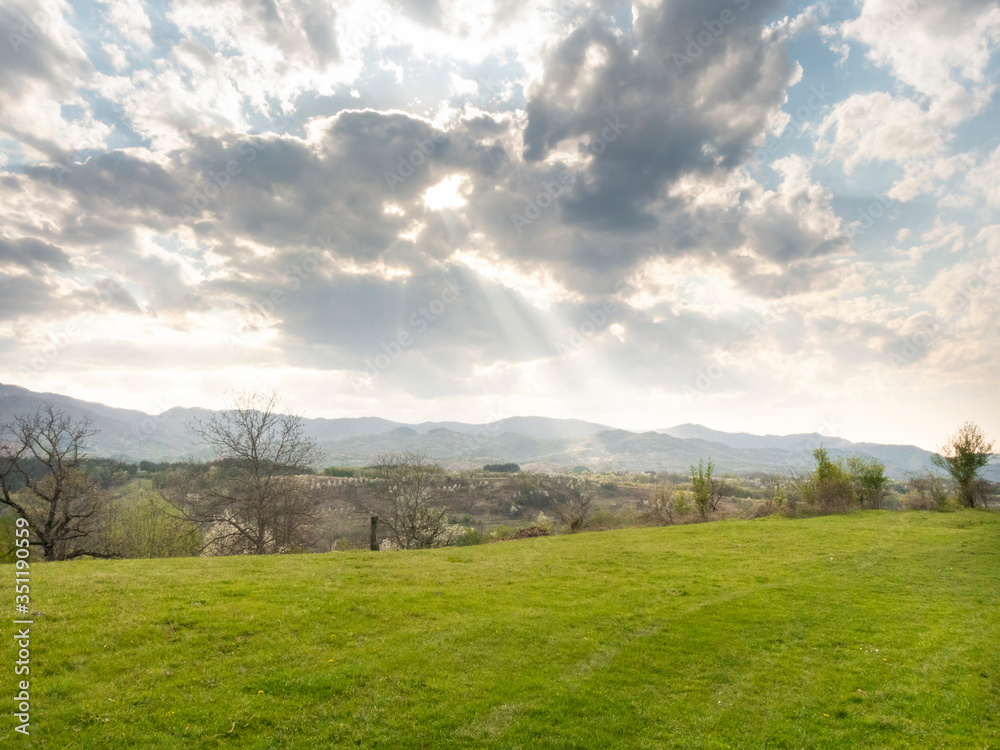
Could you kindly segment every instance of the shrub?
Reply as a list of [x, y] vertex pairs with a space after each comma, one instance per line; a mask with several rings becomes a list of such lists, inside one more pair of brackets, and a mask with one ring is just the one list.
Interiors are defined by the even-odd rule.
[[688, 515], [692, 511], [692, 507], [688, 497], [688, 493], [683, 490], [679, 490], [676, 494], [676, 498], [673, 502], [673, 510], [676, 515], [682, 518]]
[[475, 528], [467, 528], [465, 532], [457, 537], [453, 542], [455, 546], [469, 546], [482, 544], [483, 540], [481, 532]]
[[944, 510], [946, 506], [948, 497], [946, 482], [944, 478], [930, 471], [926, 471], [908, 480], [905, 502], [907, 508], [915, 510]]
[[606, 530], [622, 528], [625, 525], [622, 517], [604, 508], [598, 508], [591, 516], [588, 521], [587, 527], [594, 530]]
[[854, 494], [851, 479], [840, 463], [831, 461], [825, 449], [822, 446], [812, 452], [817, 463], [814, 472], [799, 481], [799, 489], [803, 498], [813, 512], [821, 514], [841, 512], [850, 508]]
[[496, 540], [506, 540], [511, 538], [514, 533], [513, 529], [505, 525], [498, 526], [491, 532], [490, 537]]
[[540, 511], [537, 516], [534, 525], [539, 528], [551, 533], [553, 526], [553, 520], [544, 514], [546, 513]]

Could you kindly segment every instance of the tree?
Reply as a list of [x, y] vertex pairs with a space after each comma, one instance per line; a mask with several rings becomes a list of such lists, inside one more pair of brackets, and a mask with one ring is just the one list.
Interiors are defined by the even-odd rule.
[[668, 478], [663, 477], [653, 492], [653, 498], [645, 514], [652, 522], [661, 525], [672, 524], [675, 510], [674, 497], [676, 486]]
[[994, 453], [995, 443], [973, 422], [965, 422], [954, 435], [949, 435], [944, 446], [932, 458], [932, 462], [949, 473], [958, 491], [960, 502], [967, 507], [976, 507], [979, 494], [979, 472], [987, 466]]
[[945, 478], [928, 470], [908, 480], [908, 504], [911, 509], [934, 510], [944, 510], [947, 500], [947, 491]]
[[706, 467], [701, 459], [696, 471], [695, 467], [691, 465], [691, 476], [695, 506], [703, 519], [707, 517], [712, 501], [712, 475], [714, 467], [710, 458]]
[[96, 482], [84, 470], [86, 440], [95, 434], [90, 419], [74, 420], [65, 412], [46, 404], [33, 415], [16, 416], [0, 428], [0, 501], [28, 522], [33, 545], [41, 546], [45, 560], [64, 560], [84, 555], [109, 556], [95, 549], [88, 549], [87, 542], [102, 504], [103, 496]]
[[714, 477], [709, 479], [710, 493], [710, 497], [709, 508], [712, 512], [716, 511], [722, 498], [728, 495], [732, 491], [729, 484], [725, 480]]
[[441, 479], [443, 472], [438, 466], [415, 454], [382, 453], [369, 471], [372, 482], [364, 484], [355, 501], [358, 507], [379, 519], [379, 525], [387, 529], [393, 542], [401, 549], [421, 549], [439, 546], [447, 539], [448, 529], [447, 510], [441, 506], [444, 493]]
[[564, 530], [570, 533], [575, 533], [584, 529], [587, 525], [593, 505], [593, 497], [589, 490], [589, 483], [572, 480], [561, 482], [557, 480], [549, 491], [553, 498], [552, 509], [562, 524]]
[[180, 471], [162, 494], [183, 518], [197, 524], [205, 534], [204, 549], [214, 554], [263, 554], [292, 551], [310, 546], [317, 521], [316, 504], [307, 486], [296, 475], [318, 460], [318, 451], [314, 441], [306, 436], [303, 418], [277, 412], [278, 394], [273, 392], [269, 394], [243, 393], [233, 394], [233, 407], [216, 413], [207, 421], [197, 420], [191, 425], [213, 452], [215, 460], [207, 467], [194, 467], [193, 471]]
[[848, 478], [851, 484], [854, 497], [862, 509], [867, 508], [878, 510], [882, 509], [886, 492], [887, 479], [884, 472], [886, 466], [873, 457], [850, 456], [846, 461], [846, 469]]
[[798, 482], [798, 489], [804, 499], [817, 511], [823, 513], [842, 511], [848, 509], [852, 501], [853, 491], [850, 479], [841, 462], [833, 462], [824, 447], [813, 450], [813, 455], [816, 462], [816, 469], [806, 478]]

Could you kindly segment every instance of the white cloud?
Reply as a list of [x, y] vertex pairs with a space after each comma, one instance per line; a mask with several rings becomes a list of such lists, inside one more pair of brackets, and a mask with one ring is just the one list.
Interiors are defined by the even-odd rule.
[[1000, 10], [995, 3], [974, 0], [940, 3], [917, 0], [864, 0], [860, 16], [843, 24], [842, 33], [845, 39], [859, 41], [868, 46], [867, 57], [878, 65], [887, 68], [899, 81], [917, 92], [940, 102], [952, 122], [960, 121], [986, 103], [994, 87], [985, 77], [985, 70], [1000, 41]]
[[143, 6], [142, 0], [98, 0], [106, 9], [106, 16], [108, 20], [124, 38], [143, 49], [149, 49], [152, 44], [150, 33], [152, 26]]
[[874, 161], [891, 161], [905, 162], [915, 157], [938, 156], [947, 151], [948, 145], [943, 119], [922, 107], [915, 101], [884, 92], [857, 93], [836, 104], [817, 129], [817, 138], [820, 151], [829, 160], [837, 160], [848, 173], [860, 165]]

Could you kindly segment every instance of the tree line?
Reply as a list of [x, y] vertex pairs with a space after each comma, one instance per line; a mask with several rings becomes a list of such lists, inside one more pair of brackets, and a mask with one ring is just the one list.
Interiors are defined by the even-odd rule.
[[[76, 419], [48, 404], [33, 414], [15, 416], [0, 427], [0, 504], [8, 515], [27, 520], [31, 544], [48, 561], [82, 557], [149, 557], [202, 554], [224, 555], [288, 553], [315, 549], [323, 508], [303, 474], [314, 474], [321, 453], [306, 432], [303, 418], [279, 412], [277, 394], [235, 394], [231, 406], [191, 425], [212, 452], [209, 461], [125, 464], [87, 457], [86, 444], [95, 433], [91, 419]], [[344, 478], [346, 495], [357, 513], [376, 518], [383, 542], [400, 549], [428, 548], [456, 542], [456, 535], [468, 532], [450, 521], [445, 496], [449, 479], [441, 467], [419, 456], [384, 454], [365, 470], [330, 469], [325, 476]], [[816, 466], [810, 474], [773, 479], [769, 500], [777, 509], [802, 503], [813, 512], [835, 512], [849, 508], [882, 509], [886, 495], [885, 466], [873, 458], [857, 456], [833, 461], [822, 446], [814, 451]], [[966, 507], [981, 505], [989, 486], [980, 475], [994, 453], [994, 443], [975, 424], [967, 423], [948, 439], [933, 460], [946, 476], [928, 473], [910, 480], [912, 493], [927, 500], [927, 507], [941, 507], [950, 492]], [[484, 467], [494, 473], [518, 472], [511, 480], [521, 484], [510, 509], [522, 504], [538, 509], [539, 519], [529, 536], [548, 533], [552, 517], [569, 533], [585, 529], [596, 510], [591, 480], [572, 476], [521, 474], [514, 463]], [[690, 512], [706, 520], [731, 490], [726, 479], [717, 476], [711, 459], [690, 468], [690, 495], [670, 480], [657, 485], [642, 514], [648, 523], [670, 523]], [[144, 471], [152, 474], [152, 488], [116, 501], [113, 491]]]

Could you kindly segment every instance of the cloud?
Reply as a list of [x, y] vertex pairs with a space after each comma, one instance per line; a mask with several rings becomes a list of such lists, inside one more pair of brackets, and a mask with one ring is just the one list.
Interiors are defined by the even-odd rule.
[[638, 5], [634, 37], [624, 35], [599, 14], [573, 30], [547, 57], [544, 76], [528, 94], [524, 157], [529, 163], [547, 160], [565, 142], [572, 141], [573, 160], [584, 166], [568, 197], [562, 201], [566, 221], [603, 230], [627, 232], [652, 229], [658, 225], [651, 209], [668, 184], [686, 174], [731, 168], [741, 163], [766, 129], [797, 69], [787, 58], [785, 42], [775, 34], [761, 34], [761, 21], [777, 4], [757, 3], [741, 11], [733, 3], [718, 1], [706, 3], [665, 3], [658, 6]]
[[0, 238], [0, 268], [15, 265], [30, 271], [35, 271], [50, 268], [54, 270], [68, 270], [70, 266], [69, 257], [59, 248], [34, 238], [26, 237], [15, 239]]
[[826, 159], [839, 162], [848, 173], [860, 165], [874, 161], [897, 161], [902, 163], [915, 158], [943, 155], [948, 149], [948, 137], [944, 120], [923, 108], [915, 100], [894, 96], [885, 92], [872, 92], [861, 94], [855, 94], [836, 104], [817, 129], [816, 135]]
[[889, 70], [902, 84], [933, 99], [951, 121], [960, 121], [987, 102], [994, 87], [986, 78], [986, 69], [1000, 39], [1000, 8], [990, 0], [958, 0], [944, 4], [912, 0], [902, 3], [897, 0], [864, 0], [860, 15], [841, 24], [841, 33], [845, 39], [864, 43], [868, 48], [867, 57], [876, 64]]
[[[552, 4], [544, 1], [350, 3], [177, 0], [164, 10], [137, 0], [107, 1], [86, 19], [63, 2], [45, 8], [52, 20], [22, 46], [4, 48], [0, 162], [1, 344], [12, 362], [27, 362], [53, 331], [91, 314], [79, 337], [36, 377], [49, 384], [127, 382], [183, 383], [188, 402], [229, 381], [289, 383], [318, 403], [379, 413], [462, 409], [494, 396], [526, 410], [565, 413], [586, 404], [611, 421], [626, 408], [636, 424], [657, 408], [679, 421], [729, 414], [746, 398], [781, 415], [851, 393], [930, 392], [959, 377], [943, 353], [970, 365], [968, 382], [985, 383], [991, 307], [984, 297], [954, 316], [948, 331], [902, 369], [887, 360], [923, 326], [943, 288], [975, 279], [989, 246], [1000, 152], [985, 123], [995, 87], [996, 8], [963, 0], [946, 12], [921, 2], [895, 26], [892, 4], [867, 0], [856, 8], [813, 4], [786, 18], [778, 0]], [[856, 196], [885, 190], [893, 208], [858, 232]], [[685, 412], [684, 392], [710, 364], [723, 368], [695, 412]], [[37, 10], [16, 0], [0, 9], [8, 26]], [[836, 91], [816, 108], [809, 97], [825, 85]], [[824, 44], [857, 51], [838, 64]], [[449, 282], [463, 287], [453, 301], [440, 302]], [[811, 126], [798, 113], [807, 110], [823, 121]], [[390, 366], [369, 371], [376, 357], [389, 358]]]
[[93, 67], [82, 48], [79, 34], [65, 18], [72, 11], [66, 2], [55, 0], [40, 4], [18, 0], [12, 0], [0, 6], [0, 25], [5, 37], [0, 45], [0, 67], [4, 76], [4, 84], [0, 91], [0, 131], [19, 144], [19, 158], [58, 160], [64, 158], [68, 151], [88, 147], [101, 147], [109, 129], [94, 117], [80, 91], [93, 74]]

